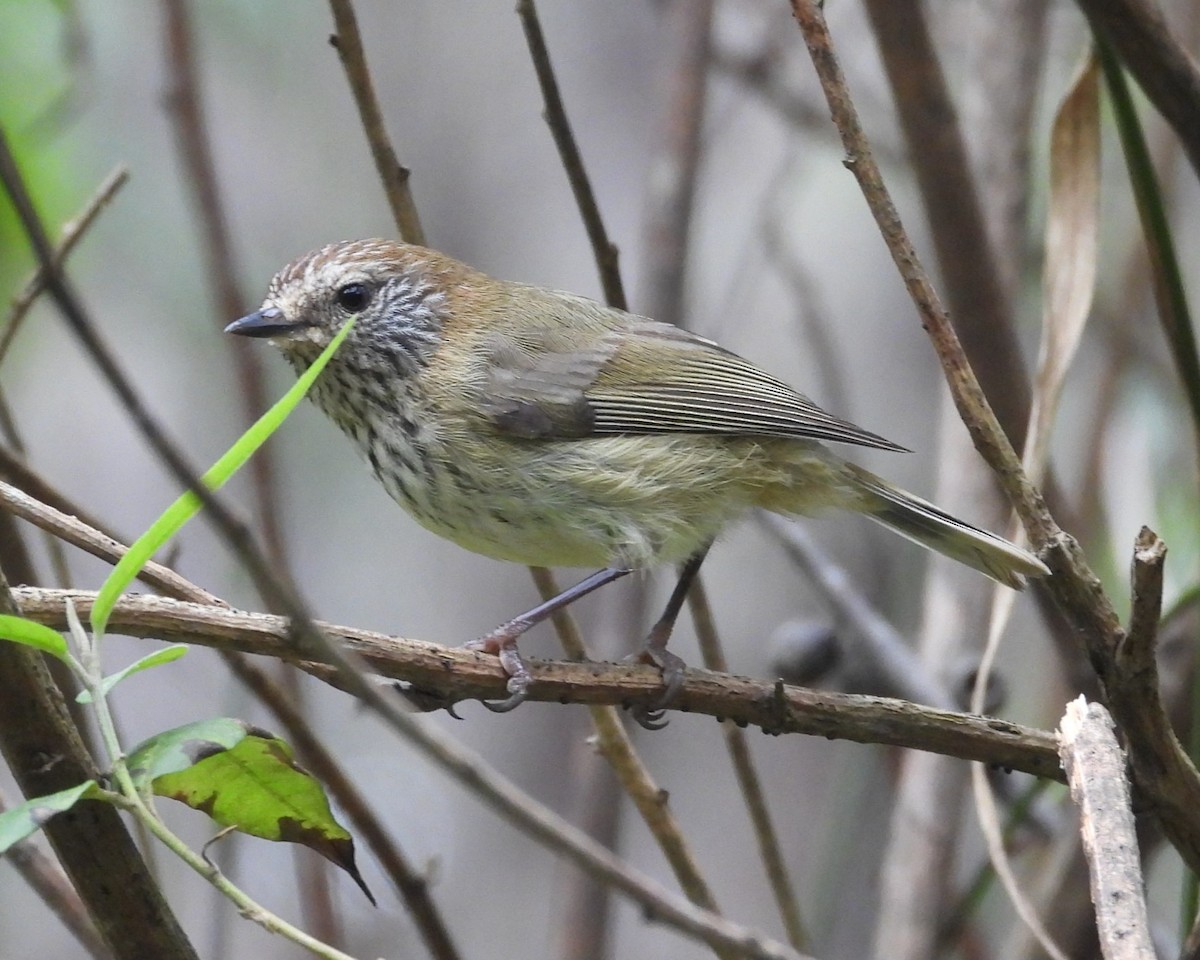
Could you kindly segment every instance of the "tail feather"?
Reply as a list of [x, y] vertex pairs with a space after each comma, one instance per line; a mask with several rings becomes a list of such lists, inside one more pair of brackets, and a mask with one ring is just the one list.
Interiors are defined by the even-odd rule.
[[930, 503], [895, 487], [865, 470], [848, 464], [861, 492], [866, 495], [866, 502], [861, 508], [866, 515], [911, 540], [962, 563], [1001, 583], [1018, 590], [1023, 588], [1026, 577], [1048, 576], [1050, 570], [1032, 554], [997, 536], [975, 527], [954, 517]]

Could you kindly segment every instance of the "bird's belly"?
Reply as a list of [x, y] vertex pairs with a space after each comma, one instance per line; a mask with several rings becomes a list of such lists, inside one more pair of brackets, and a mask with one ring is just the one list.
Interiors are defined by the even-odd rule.
[[470, 550], [499, 559], [536, 566], [637, 567], [680, 562], [701, 548], [750, 505], [749, 494], [728, 483], [686, 483], [677, 475], [670, 440], [617, 437], [553, 442], [497, 440], [459, 444], [428, 439], [419, 441], [377, 433], [363, 448], [372, 467], [390, 495], [426, 528]]

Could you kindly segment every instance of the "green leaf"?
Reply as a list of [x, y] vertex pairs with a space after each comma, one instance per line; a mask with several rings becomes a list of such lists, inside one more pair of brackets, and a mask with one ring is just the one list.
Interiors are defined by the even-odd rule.
[[[106, 696], [116, 684], [131, 675], [159, 665], [175, 661], [182, 657], [188, 650], [187, 645], [177, 644], [156, 651], [143, 657], [119, 671], [104, 678], [102, 682], [102, 693]], [[93, 700], [90, 691], [84, 690], [75, 696], [78, 703], [89, 703]]]
[[53, 794], [29, 800], [0, 814], [0, 856], [8, 851], [11, 847], [35, 833], [52, 817], [69, 809], [97, 785], [95, 781], [89, 780], [81, 784]]
[[[150, 781], [156, 795], [175, 799], [204, 812], [218, 823], [267, 840], [301, 843], [347, 871], [371, 901], [375, 902], [356, 868], [352, 837], [333, 817], [321, 783], [296, 764], [292, 749], [285, 741], [237, 721], [224, 720], [217, 723], [238, 725], [244, 734], [229, 746], [212, 739], [204, 741], [193, 738], [177, 742], [160, 754], [160, 758], [173, 757], [171, 772], [154, 772]], [[193, 760], [186, 768], [177, 764], [181, 751]]]
[[229, 718], [214, 718], [187, 724], [158, 734], [142, 742], [128, 756], [126, 764], [134, 783], [141, 789], [147, 787], [156, 777], [184, 770], [215, 752], [234, 747], [253, 731], [257, 729], [243, 721]]
[[20, 617], [9, 615], [0, 615], [0, 638], [32, 647], [49, 654], [67, 664], [71, 661], [66, 641], [61, 634], [39, 623]]
[[[201, 505], [199, 498], [189, 490], [181, 496], [136, 540], [114, 568], [99, 591], [91, 613], [92, 630], [97, 636], [102, 635], [115, 602], [155, 553], [197, 513]], [[259, 418], [200, 479], [211, 490], [219, 489], [275, 431], [298, 404], [352, 328], [355, 321], [353, 316], [287, 393]]]

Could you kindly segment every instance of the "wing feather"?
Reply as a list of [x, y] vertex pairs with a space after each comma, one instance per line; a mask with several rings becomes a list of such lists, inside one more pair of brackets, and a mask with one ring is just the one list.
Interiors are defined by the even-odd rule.
[[738, 355], [681, 328], [612, 310], [580, 298], [558, 295], [571, 301], [572, 323], [547, 323], [539, 329], [525, 329], [519, 342], [494, 335], [485, 347], [487, 376], [483, 405], [494, 426], [503, 433], [528, 438], [563, 438], [618, 434], [702, 433], [735, 436], [772, 436], [840, 442], [891, 450], [906, 449], [826, 412], [806, 397]]

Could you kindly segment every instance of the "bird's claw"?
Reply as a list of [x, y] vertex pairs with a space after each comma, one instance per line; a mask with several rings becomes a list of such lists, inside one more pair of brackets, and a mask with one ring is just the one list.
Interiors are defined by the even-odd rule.
[[659, 730], [667, 726], [669, 721], [665, 718], [666, 710], [678, 699], [685, 681], [686, 664], [681, 658], [667, 650], [664, 645], [655, 643], [653, 635], [643, 649], [625, 658], [628, 661], [647, 663], [659, 668], [662, 675], [663, 687], [660, 693], [649, 703], [630, 706], [631, 717], [646, 730]]
[[506, 686], [509, 696], [501, 701], [479, 701], [492, 713], [507, 713], [523, 703], [528, 697], [533, 678], [522, 658], [517, 647], [516, 638], [495, 632], [484, 637], [466, 644], [467, 649], [477, 650], [495, 655], [508, 678]]

